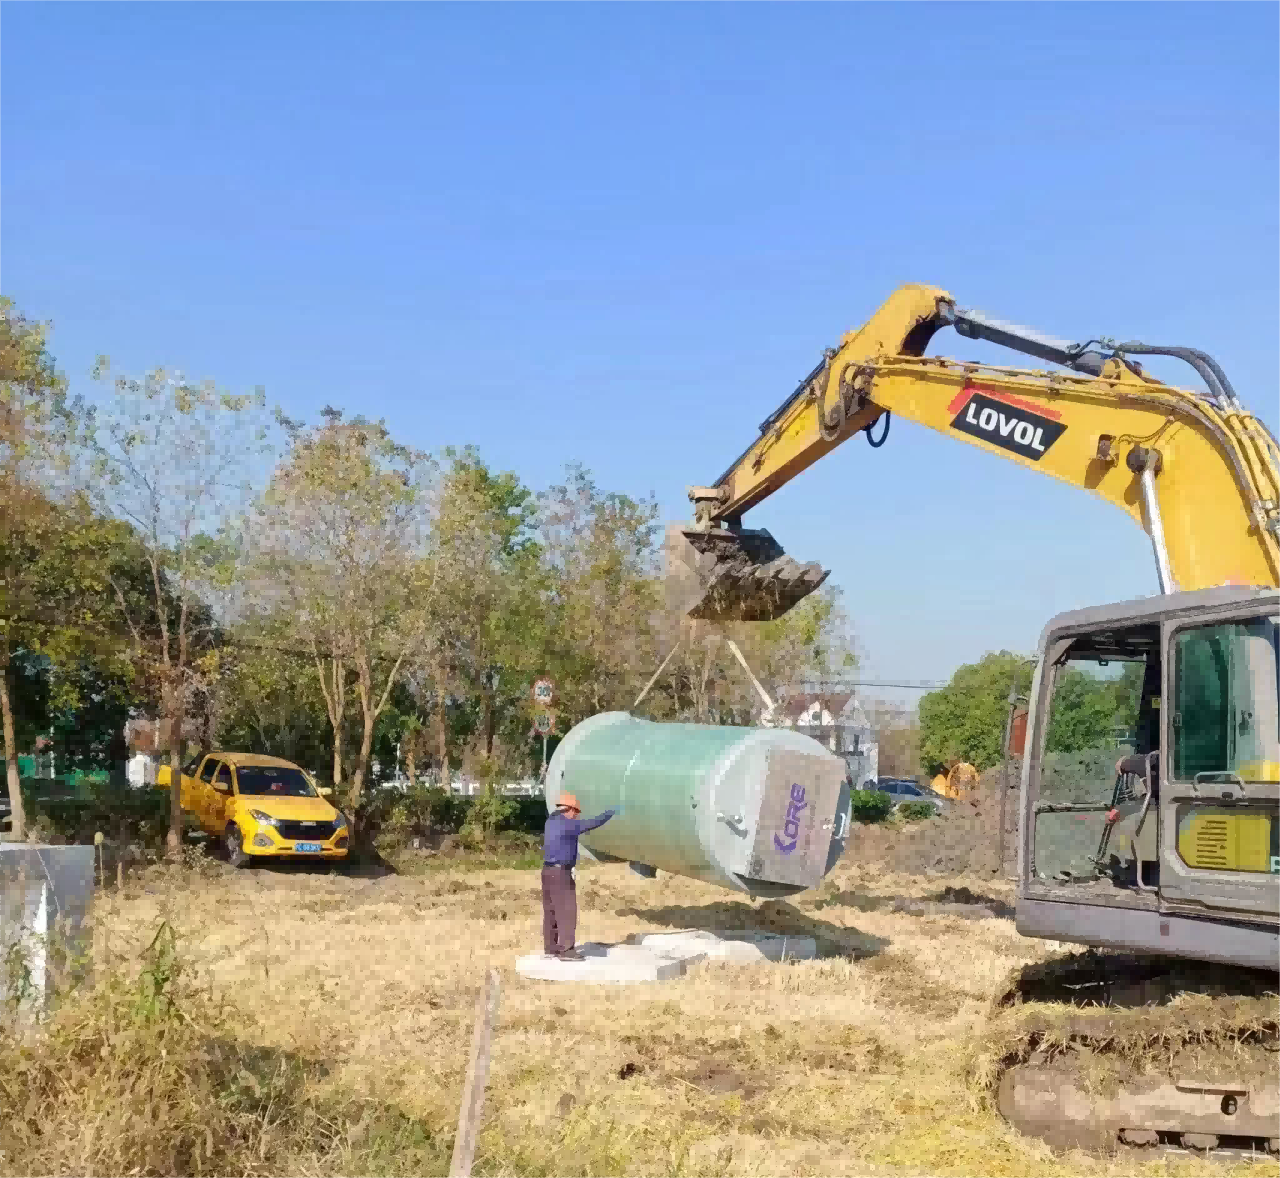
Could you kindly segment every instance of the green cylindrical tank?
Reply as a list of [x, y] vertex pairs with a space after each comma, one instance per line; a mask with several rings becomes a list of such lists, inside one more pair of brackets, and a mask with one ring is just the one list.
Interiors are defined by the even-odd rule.
[[644, 875], [656, 868], [758, 896], [790, 895], [817, 885], [842, 854], [850, 823], [850, 800], [844, 762], [812, 738], [790, 730], [656, 723], [620, 711], [596, 715], [574, 727], [561, 742], [549, 763], [545, 788], [549, 811], [564, 790], [577, 796], [585, 818], [619, 806], [624, 812], [581, 838], [580, 846], [596, 860], [629, 862]]

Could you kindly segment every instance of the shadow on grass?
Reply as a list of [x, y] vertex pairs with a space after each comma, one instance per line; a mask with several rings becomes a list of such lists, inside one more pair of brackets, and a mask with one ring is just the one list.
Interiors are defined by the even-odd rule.
[[768, 901], [756, 906], [740, 901], [718, 901], [702, 905], [673, 905], [656, 908], [617, 908], [614, 915], [637, 918], [655, 924], [678, 929], [701, 929], [724, 932], [745, 930], [815, 937], [820, 957], [844, 957], [859, 959], [876, 955], [888, 948], [891, 942], [886, 938], [829, 922], [810, 915], [783, 901]]
[[814, 902], [814, 908], [819, 910], [829, 907], [852, 907], [862, 912], [890, 912], [918, 916], [955, 916], [966, 919], [1012, 919], [1015, 914], [1014, 906], [997, 897], [975, 892], [963, 886], [957, 887], [947, 886], [924, 897], [872, 894], [849, 889], [822, 894]]
[[232, 867], [221, 845], [206, 839], [203, 844], [206, 863], [230, 872], [241, 871], [261, 878], [338, 875], [354, 878], [375, 879], [398, 874], [396, 865], [375, 847], [357, 841], [345, 859], [323, 859], [318, 857], [252, 856], [244, 868], [237, 869]]

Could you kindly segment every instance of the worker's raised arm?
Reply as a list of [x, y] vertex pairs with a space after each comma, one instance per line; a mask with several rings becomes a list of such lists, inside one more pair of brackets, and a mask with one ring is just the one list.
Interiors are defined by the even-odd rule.
[[568, 820], [571, 824], [576, 834], [580, 835], [601, 826], [615, 816], [615, 811], [610, 809], [593, 818], [587, 819], [572, 819]]

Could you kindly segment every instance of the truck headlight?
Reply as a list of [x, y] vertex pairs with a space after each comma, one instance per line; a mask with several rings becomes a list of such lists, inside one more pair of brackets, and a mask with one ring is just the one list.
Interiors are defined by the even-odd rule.
[[278, 825], [279, 820], [258, 810], [251, 810], [250, 815], [255, 821], [261, 824], [273, 827]]

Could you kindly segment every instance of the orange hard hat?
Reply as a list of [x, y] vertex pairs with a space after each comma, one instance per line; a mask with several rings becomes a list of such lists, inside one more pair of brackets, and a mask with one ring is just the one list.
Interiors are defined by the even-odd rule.
[[575, 795], [568, 792], [563, 792], [560, 796], [557, 805], [557, 809], [568, 809], [581, 813], [581, 807]]

